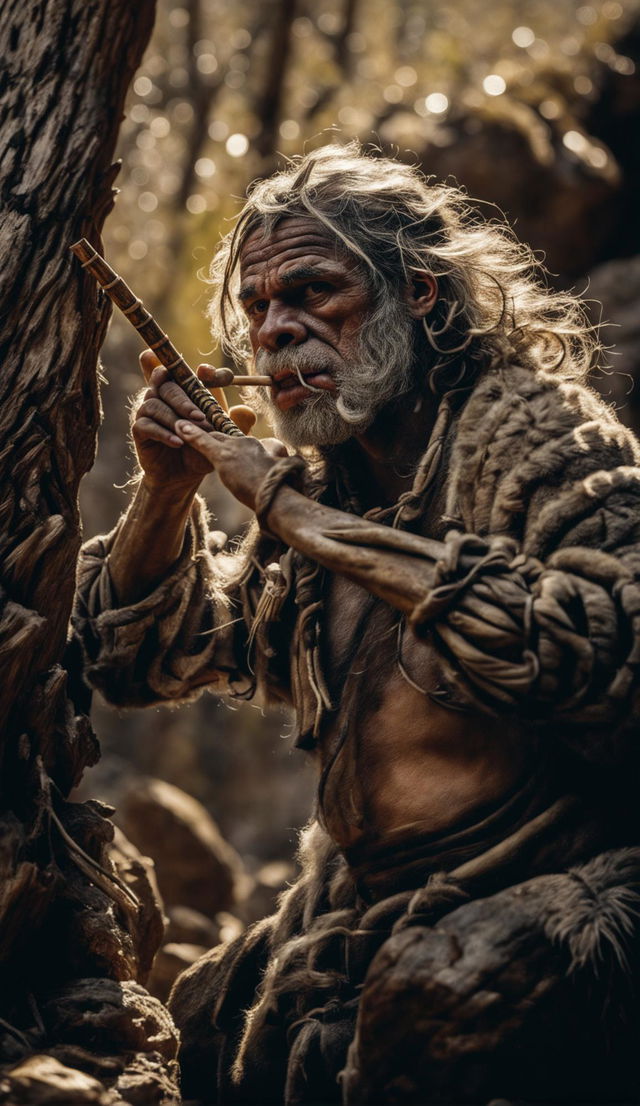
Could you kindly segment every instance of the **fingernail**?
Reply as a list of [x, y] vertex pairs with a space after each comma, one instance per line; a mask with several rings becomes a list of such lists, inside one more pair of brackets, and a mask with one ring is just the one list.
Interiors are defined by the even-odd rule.
[[188, 436], [196, 434], [199, 430], [192, 423], [182, 420], [176, 421], [176, 428], [179, 432], [181, 434]]
[[206, 420], [206, 416], [204, 412], [197, 408], [195, 408], [189, 412], [189, 418], [193, 419], [197, 419], [199, 421]]
[[172, 445], [179, 446], [181, 447], [184, 443], [180, 438], [174, 435], [171, 435], [169, 440]]

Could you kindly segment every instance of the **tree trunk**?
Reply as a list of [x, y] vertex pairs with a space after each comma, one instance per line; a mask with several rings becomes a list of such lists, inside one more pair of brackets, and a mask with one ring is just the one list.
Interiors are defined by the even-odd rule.
[[175, 1032], [165, 1011], [141, 986], [162, 933], [161, 919], [144, 863], [119, 851], [120, 868], [109, 852], [114, 829], [101, 803], [70, 803], [67, 796], [87, 765], [96, 761], [99, 749], [85, 713], [88, 703], [65, 647], [80, 536], [77, 496], [80, 479], [92, 464], [99, 413], [96, 366], [109, 315], [107, 302], [69, 252], [69, 245], [84, 234], [96, 243], [113, 199], [113, 156], [126, 90], [151, 32], [155, 0], [4, 0], [0, 22], [0, 52], [5, 66], [0, 76], [0, 253], [0, 593], [0, 651], [3, 690], [0, 745], [0, 1103], [179, 1102], [174, 1076]]

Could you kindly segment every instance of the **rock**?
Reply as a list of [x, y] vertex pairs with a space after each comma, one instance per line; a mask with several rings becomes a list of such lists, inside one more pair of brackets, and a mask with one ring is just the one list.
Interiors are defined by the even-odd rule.
[[183, 943], [201, 945], [208, 949], [219, 943], [220, 939], [220, 926], [218, 922], [207, 917], [198, 911], [182, 905], [175, 905], [168, 909], [168, 923], [165, 936], [165, 943]]
[[218, 911], [228, 909], [235, 902], [237, 894], [243, 894], [243, 866], [238, 854], [223, 839], [215, 822], [199, 802], [178, 788], [161, 780], [138, 777], [133, 787], [123, 792], [117, 812], [117, 820], [136, 847], [153, 858], [160, 892], [167, 905], [185, 905], [212, 918]]
[[162, 1055], [155, 1053], [137, 1053], [129, 1061], [116, 1082], [115, 1089], [122, 1097], [123, 1104], [127, 1106], [180, 1106], [182, 1099], [178, 1086], [178, 1064], [174, 1061], [168, 1064], [164, 1063]]
[[289, 861], [271, 861], [262, 865], [253, 876], [254, 882], [250, 894], [242, 905], [241, 914], [242, 920], [248, 925], [274, 913], [277, 907], [277, 903], [280, 895], [295, 878], [296, 872], [295, 865]]
[[95, 1051], [91, 1052], [77, 1045], [62, 1045], [49, 1050], [49, 1054], [70, 1067], [76, 1068], [97, 1080], [110, 1091], [117, 1106], [178, 1106], [182, 1101], [178, 1087], [178, 1066], [176, 1061], [168, 1060], [159, 1052], [141, 1052], [104, 1056]]
[[165, 1008], [140, 985], [132, 981], [121, 982], [100, 978], [77, 980], [54, 995], [43, 1005], [43, 1019], [54, 1041], [78, 1045], [89, 1050], [107, 1054], [130, 1052], [157, 1052], [169, 1061], [174, 1060], [177, 1052], [178, 1036], [170, 1016]]
[[106, 1090], [98, 1080], [80, 1071], [70, 1068], [51, 1056], [35, 1054], [0, 1076], [0, 1104], [8, 1106], [72, 1106], [117, 1106], [123, 1100], [117, 1092]]
[[[208, 938], [214, 934], [215, 939], [205, 944], [186, 940], [167, 940], [157, 955], [148, 983], [149, 990], [156, 997], [165, 1002], [178, 975], [193, 964], [211, 949], [220, 944], [227, 944], [235, 939], [244, 931], [244, 925], [238, 918], [226, 912], [219, 912], [216, 916], [215, 923], [186, 908], [176, 908], [179, 917], [194, 916], [208, 923], [208, 931], [202, 924], [190, 926], [192, 935], [198, 932], [204, 937]], [[167, 934], [169, 938], [181, 930], [170, 922]], [[183, 924], [182, 931], [183, 935], [187, 931]]]
[[172, 942], [163, 946], [157, 954], [149, 980], [149, 988], [152, 994], [162, 1002], [165, 1002], [178, 975], [192, 964], [208, 951], [207, 947], [195, 944]]

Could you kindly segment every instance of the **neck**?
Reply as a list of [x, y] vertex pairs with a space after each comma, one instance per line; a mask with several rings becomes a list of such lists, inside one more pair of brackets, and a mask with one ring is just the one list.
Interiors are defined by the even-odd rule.
[[382, 410], [365, 433], [356, 436], [352, 439], [351, 446], [358, 469], [358, 482], [364, 490], [368, 507], [393, 504], [400, 494], [412, 486], [416, 466], [424, 452], [436, 417], [438, 402], [428, 391], [413, 391], [393, 401]]

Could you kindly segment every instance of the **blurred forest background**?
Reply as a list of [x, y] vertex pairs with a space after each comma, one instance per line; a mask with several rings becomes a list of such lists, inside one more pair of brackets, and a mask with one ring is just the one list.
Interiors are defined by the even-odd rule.
[[[217, 241], [229, 228], [249, 182], [276, 169], [283, 156], [354, 136], [418, 165], [428, 174], [456, 180], [496, 218], [496, 204], [545, 260], [553, 283], [586, 293], [594, 315], [616, 324], [604, 334], [613, 370], [594, 378], [630, 424], [640, 425], [640, 401], [629, 388], [638, 363], [640, 324], [636, 307], [640, 290], [640, 0], [497, 0], [485, 7], [468, 0], [159, 0], [156, 30], [131, 92], [120, 142], [120, 194], [104, 234], [106, 255], [148, 305], [190, 363], [221, 363], [208, 334], [206, 272]], [[292, 875], [296, 832], [313, 807], [313, 782], [301, 754], [289, 750], [287, 718], [245, 705], [231, 709], [206, 693], [190, 706], [121, 714], [97, 703], [93, 714], [104, 757], [82, 786], [84, 791], [116, 805], [116, 818], [139, 849], [154, 856], [171, 925], [153, 984], [162, 998], [172, 976], [201, 950], [270, 909], [276, 893]], [[114, 317], [103, 353], [105, 414], [96, 466], [83, 484], [82, 501], [86, 537], [111, 528], [125, 504], [135, 464], [127, 442], [130, 397], [139, 390], [138, 338], [120, 317]], [[204, 489], [218, 527], [233, 536], [246, 522], [246, 514], [211, 478]]]

